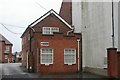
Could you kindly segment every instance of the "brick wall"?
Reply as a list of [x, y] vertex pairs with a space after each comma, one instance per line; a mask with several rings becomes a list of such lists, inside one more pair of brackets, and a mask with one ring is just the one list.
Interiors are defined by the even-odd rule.
[[54, 15], [50, 15], [33, 27], [35, 30], [35, 32], [41, 32], [40, 34], [42, 34], [42, 26], [43, 27], [59, 27], [60, 29], [60, 33], [66, 34], [68, 32], [66, 31], [72, 30], [67, 26], [55, 16]]
[[0, 40], [0, 62], [2, 62], [2, 42]]
[[5, 47], [8, 46], [9, 46], [10, 50], [9, 48], [8, 57], [8, 59], [5, 59], [5, 56], [3, 55], [3, 62], [7, 63], [9, 62], [7, 61], [12, 62], [12, 45], [6, 44], [5, 44], [3, 48], [3, 54], [4, 54]]
[[27, 67], [27, 52], [29, 52], [29, 40], [28, 42], [29, 29], [27, 29], [26, 32], [22, 38], [22, 66]]
[[0, 41], [0, 61], [4, 62], [3, 61], [3, 57], [4, 57], [3, 53], [4, 49], [4, 41]]
[[[65, 37], [64, 35], [60, 34], [54, 34], [54, 36], [42, 36], [42, 35], [38, 33], [34, 34], [36, 35], [35, 38], [37, 38], [35, 42], [36, 46], [36, 47], [35, 51], [32, 52], [36, 52], [37, 48], [39, 53], [38, 62], [39, 63], [37, 66], [37, 59], [36, 61], [37, 57], [37, 54], [36, 53], [32, 53], [34, 54], [34, 66], [36, 73], [38, 68], [38, 72], [43, 73], [66, 73], [73, 72], [77, 72], [78, 70], [76, 69], [78, 69], [77, 65], [78, 67], [77, 55], [78, 57], [77, 53], [78, 55], [77, 51], [78, 53], [78, 48], [77, 43], [78, 45], [77, 40], [77, 38], [80, 38], [80, 35], [79, 35], [72, 37]], [[53, 48], [54, 50], [54, 63], [48, 66], [45, 66], [43, 63], [41, 66], [40, 61], [40, 49], [42, 48]], [[64, 49], [67, 48], [75, 48], [76, 50], [76, 64], [70, 65], [69, 66], [65, 64], [64, 63]], [[40, 46], [40, 42], [49, 42], [49, 46]]]
[[8, 61], [8, 59], [5, 59], [4, 53], [5, 47], [6, 46], [9, 46], [10, 47], [10, 51], [8, 52], [8, 56], [10, 63], [12, 60], [12, 45], [6, 45], [5, 42], [6, 41], [0, 41], [0, 52], [1, 50], [0, 56], [0, 60], [5, 63], [9, 62]]
[[107, 49], [108, 53], [107, 51], [108, 57], [108, 76], [111, 77], [116, 78], [120, 78], [120, 52], [117, 51], [117, 48], [111, 48]]
[[72, 2], [71, 1], [73, 0], [67, 0], [67, 3], [66, 0], [64, 0], [62, 3], [59, 15], [62, 17], [63, 17], [63, 19], [67, 21], [71, 26], [72, 24]]
[[[22, 43], [25, 43], [23, 44], [22, 45], [22, 49], [23, 59], [22, 63], [25, 67], [27, 63], [26, 62], [26, 51], [30, 51], [29, 58], [29, 66], [33, 66], [32, 67], [35, 72], [46, 73], [64, 73], [62, 72], [66, 73], [67, 71], [67, 73], [72, 72], [77, 72], [78, 67], [77, 52], [78, 47], [77, 38], [80, 38], [81, 37], [79, 33], [79, 35], [72, 33], [69, 34], [69, 36], [67, 36], [67, 32], [71, 30], [71, 29], [60, 20], [53, 14], [52, 14], [48, 16], [41, 21], [37, 23], [34, 27], [31, 27], [36, 31], [34, 32], [32, 31], [27, 28], [25, 32], [22, 37]], [[53, 48], [54, 50], [54, 64], [53, 64], [49, 66], [41, 65], [40, 62], [40, 49], [43, 48]], [[72, 65], [68, 65], [70, 66], [64, 64], [64, 48], [75, 48], [76, 50], [76, 64]], [[54, 35], [42, 35], [42, 27], [57, 27], [61, 30], [60, 31], [59, 33], [54, 33]], [[40, 42], [49, 42], [49, 46], [40, 46]], [[30, 32], [31, 39], [30, 37], [30, 43], [29, 40], [27, 40], [29, 32]], [[31, 46], [31, 52], [30, 49], [30, 44]], [[37, 51], [38, 53], [38, 57], [37, 56]], [[39, 63], [38, 65], [36, 64]], [[37, 57], [38, 59], [37, 61]]]

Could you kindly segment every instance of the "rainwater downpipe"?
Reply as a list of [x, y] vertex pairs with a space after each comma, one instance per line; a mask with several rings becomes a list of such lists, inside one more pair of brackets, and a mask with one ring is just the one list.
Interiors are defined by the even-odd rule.
[[78, 72], [79, 70], [79, 65], [80, 67], [79, 63], [79, 59], [80, 49], [79, 51], [80, 45], [80, 39], [77, 39], [78, 47]]
[[115, 41], [114, 28], [114, 7], [113, 0], [112, 1], [112, 46], [114, 49], [115, 45]]
[[[29, 41], [30, 39], [29, 43], [30, 47], [29, 52], [31, 53], [31, 30], [29, 33], [29, 39], [30, 37]], [[28, 27], [32, 30], [32, 32], [36, 32], [35, 31], [32, 27]], [[30, 66], [29, 69], [31, 70], [32, 69], [33, 71], [33, 66]], [[33, 59], [35, 58], [31, 57], [34, 58], [31, 60], [35, 61]], [[34, 61], [33, 64], [34, 66]], [[33, 56], [33, 53], [32, 54]]]

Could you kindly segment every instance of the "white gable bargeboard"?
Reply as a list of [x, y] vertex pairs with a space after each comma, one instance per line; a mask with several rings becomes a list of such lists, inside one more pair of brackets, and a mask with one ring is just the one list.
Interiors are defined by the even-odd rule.
[[31, 26], [32, 27], [36, 25], [36, 24], [44, 19], [48, 16], [53, 13], [53, 14], [65, 24], [71, 29], [74, 29], [70, 26], [72, 25], [70, 25], [62, 18], [53, 10], [52, 9], [49, 11], [39, 19], [29, 26]]

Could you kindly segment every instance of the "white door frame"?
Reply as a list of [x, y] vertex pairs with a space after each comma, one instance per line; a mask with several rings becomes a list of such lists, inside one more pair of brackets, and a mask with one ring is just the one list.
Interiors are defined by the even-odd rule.
[[26, 66], [28, 70], [28, 50], [27, 52], [27, 58], [26, 63], [27, 61], [27, 66]]

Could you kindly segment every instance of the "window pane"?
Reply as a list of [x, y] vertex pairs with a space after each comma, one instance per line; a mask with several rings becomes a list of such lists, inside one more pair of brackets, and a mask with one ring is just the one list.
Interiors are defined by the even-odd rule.
[[53, 64], [53, 49], [47, 48], [41, 49], [42, 50], [41, 53], [42, 51], [41, 56], [41, 64]]
[[8, 55], [5, 55], [5, 59], [8, 59]]
[[65, 49], [64, 52], [64, 63], [67, 64], [72, 64], [76, 63], [76, 54], [75, 49]]
[[5, 51], [9, 51], [9, 46], [6, 46]]
[[43, 27], [43, 29], [42, 33], [45, 34], [53, 34], [53, 32], [59, 32], [59, 28], [55, 27]]
[[43, 34], [51, 34], [50, 29], [49, 27], [43, 27], [43, 32], [42, 30]]

